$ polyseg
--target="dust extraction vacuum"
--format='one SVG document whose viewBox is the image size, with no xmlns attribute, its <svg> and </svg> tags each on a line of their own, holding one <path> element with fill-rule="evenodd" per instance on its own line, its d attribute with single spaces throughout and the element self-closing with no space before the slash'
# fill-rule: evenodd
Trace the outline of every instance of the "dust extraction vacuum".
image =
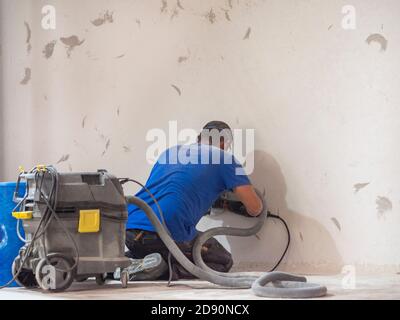
<svg viewBox="0 0 400 320">
<path fill-rule="evenodd" d="M 21 173 L 17 182 L 26 180 L 26 192 L 23 198 L 17 199 L 19 211 L 12 214 L 23 223 L 26 239 L 19 235 L 26 243 L 15 260 L 13 266 L 14 279 L 21 285 L 27 287 L 38 287 L 52 292 L 66 290 L 74 281 L 82 281 L 94 276 L 99 284 L 104 283 L 106 274 L 120 268 L 123 288 L 127 286 L 129 276 L 126 269 L 130 264 L 130 260 L 124 256 L 125 244 L 125 223 L 127 219 L 127 204 L 133 204 L 142 209 L 154 226 L 158 234 L 173 256 L 186 270 L 198 278 L 224 287 L 237 288 L 251 288 L 257 296 L 276 298 L 307 298 L 324 296 L 327 291 L 326 287 L 306 282 L 306 278 L 281 272 L 268 272 L 260 277 L 249 276 L 245 273 L 223 273 L 217 272 L 207 266 L 202 259 L 201 250 L 203 243 L 213 236 L 222 235 L 246 237 L 253 235 L 260 231 L 270 213 L 263 212 L 256 220 L 256 224 L 252 228 L 245 229 L 226 227 L 213 228 L 203 233 L 197 240 L 193 248 L 194 264 L 184 255 L 171 237 L 163 219 L 162 211 L 160 207 L 161 222 L 148 204 L 135 196 L 124 196 L 122 183 L 133 182 L 145 187 L 133 179 L 118 179 L 103 170 L 93 173 L 58 173 L 53 166 L 37 166 L 27 173 Z M 156 203 L 154 196 L 145 188 Z"/>
<path fill-rule="evenodd" d="M 30 288 L 38 286 L 44 290 L 57 292 L 65 290 L 75 281 L 83 281 L 90 277 L 96 277 L 96 281 L 99 285 L 104 284 L 108 272 L 114 272 L 116 268 L 124 269 L 130 265 L 130 261 L 125 255 L 125 225 L 127 218 L 127 209 L 122 187 L 117 179 L 105 171 L 100 171 L 96 173 L 66 173 L 60 174 L 51 166 L 38 166 L 27 173 L 21 173 L 17 182 L 17 191 L 21 182 L 26 182 L 26 191 L 23 198 L 18 198 L 15 192 L 14 197 L 19 211 L 14 210 L 13 215 L 18 220 L 17 231 L 21 240 L 25 242 L 25 246 L 20 249 L 19 256 L 15 258 L 12 268 L 12 274 L 19 285 Z M 128 273 L 124 270 L 121 274 L 122 287 L 126 287 L 128 282 Z M 19 225 L 22 221 L 25 234 L 25 239 L 19 233 Z"/>
</svg>

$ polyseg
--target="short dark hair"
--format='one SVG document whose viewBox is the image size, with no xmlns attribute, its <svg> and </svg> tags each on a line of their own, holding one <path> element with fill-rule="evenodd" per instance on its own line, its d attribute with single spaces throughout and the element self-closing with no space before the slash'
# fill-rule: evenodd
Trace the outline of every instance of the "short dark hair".
<svg viewBox="0 0 400 320">
<path fill-rule="evenodd" d="M 207 123 L 203 128 L 201 132 L 198 137 L 198 143 L 200 143 L 202 139 L 202 136 L 209 137 L 209 143 L 211 144 L 211 140 L 212 138 L 213 137 L 209 136 L 209 132 L 213 130 L 217 130 L 218 132 L 227 131 L 228 131 L 231 137 L 231 139 L 233 138 L 232 131 L 229 125 L 226 123 L 222 121 L 218 121 L 214 120 Z M 224 138 L 222 135 L 220 138 L 220 142 L 224 142 Z"/>
<path fill-rule="evenodd" d="M 228 124 L 222 121 L 209 121 L 203 128 L 203 130 L 209 130 L 216 129 L 219 131 L 221 131 L 225 129 L 231 130 L 231 129 Z"/>
</svg>

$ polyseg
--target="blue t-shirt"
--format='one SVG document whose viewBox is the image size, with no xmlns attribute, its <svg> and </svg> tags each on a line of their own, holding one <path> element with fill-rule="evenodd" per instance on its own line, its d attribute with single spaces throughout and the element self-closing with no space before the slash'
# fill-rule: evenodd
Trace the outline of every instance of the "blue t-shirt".
<svg viewBox="0 0 400 320">
<path fill-rule="evenodd" d="M 196 225 L 223 191 L 233 189 L 238 186 L 251 184 L 242 167 L 233 155 L 215 147 L 203 144 L 194 144 L 173 147 L 167 150 L 162 154 L 153 168 L 149 178 L 145 185 L 157 200 L 161 208 L 167 226 L 174 240 L 178 242 L 191 241 L 197 234 Z M 128 205 L 129 216 L 126 228 L 152 231 L 156 231 L 143 211 L 134 205 Z M 161 220 L 157 207 L 149 194 L 142 188 L 136 195 L 148 204 Z"/>
</svg>

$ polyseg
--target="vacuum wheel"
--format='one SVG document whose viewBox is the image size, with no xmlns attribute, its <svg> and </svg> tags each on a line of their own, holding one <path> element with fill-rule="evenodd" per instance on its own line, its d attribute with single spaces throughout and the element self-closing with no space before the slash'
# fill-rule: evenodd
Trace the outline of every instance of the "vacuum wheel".
<svg viewBox="0 0 400 320">
<path fill-rule="evenodd" d="M 106 281 L 107 275 L 107 273 L 103 273 L 105 274 L 98 274 L 96 277 L 96 283 L 100 286 L 104 285 Z"/>
<path fill-rule="evenodd" d="M 122 288 L 126 288 L 128 287 L 129 277 L 129 272 L 127 270 L 123 270 L 121 273 L 120 277 L 120 281 L 121 281 Z"/>
<path fill-rule="evenodd" d="M 72 270 L 73 264 L 69 258 L 61 254 L 49 254 L 47 260 L 45 259 L 40 260 L 36 267 L 35 274 L 37 282 L 42 289 L 46 291 L 53 292 L 59 292 L 68 289 L 74 280 L 74 270 Z"/>
<path fill-rule="evenodd" d="M 37 288 L 38 286 L 35 276 L 32 270 L 24 268 L 22 268 L 15 280 L 15 281 L 19 286 L 32 289 L 33 288 Z M 21 265 L 21 259 L 19 256 L 14 259 L 12 266 L 12 272 L 13 278 L 17 273 Z"/>
</svg>

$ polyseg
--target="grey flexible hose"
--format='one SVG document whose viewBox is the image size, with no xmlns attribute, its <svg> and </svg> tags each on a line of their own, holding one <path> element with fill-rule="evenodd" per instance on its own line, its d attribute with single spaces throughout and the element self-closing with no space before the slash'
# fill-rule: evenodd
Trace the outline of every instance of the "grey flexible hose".
<svg viewBox="0 0 400 320">
<path fill-rule="evenodd" d="M 210 273 L 193 264 L 181 251 L 174 241 L 168 234 L 156 215 L 148 204 L 139 198 L 132 196 L 127 196 L 126 200 L 128 204 L 133 204 L 142 209 L 155 228 L 159 236 L 176 260 L 189 272 L 200 279 L 214 283 L 223 286 L 237 288 L 250 288 L 253 282 L 246 279 L 231 279 L 213 274 Z"/>
<path fill-rule="evenodd" d="M 327 289 L 323 286 L 317 284 L 307 283 L 307 279 L 303 277 L 281 272 L 268 272 L 259 277 L 250 277 L 245 273 L 226 273 L 218 272 L 212 269 L 205 264 L 202 258 L 201 251 L 203 244 L 209 239 L 218 235 L 222 235 L 246 237 L 256 234 L 262 227 L 266 219 L 267 215 L 263 212 L 257 219 L 256 224 L 252 227 L 245 229 L 226 227 L 220 227 L 209 229 L 197 238 L 193 247 L 193 257 L 195 264 L 207 272 L 228 278 L 239 279 L 245 278 L 253 281 L 251 288 L 256 296 L 275 298 L 303 298 L 320 297 L 326 295 Z M 273 286 L 266 286 L 269 282 Z"/>
<path fill-rule="evenodd" d="M 194 264 L 184 255 L 174 241 L 169 235 L 150 206 L 142 200 L 133 196 L 126 196 L 126 203 L 135 205 L 145 212 L 146 216 L 152 223 L 161 239 L 177 261 L 189 272 L 200 279 L 222 286 L 236 288 L 252 288 L 253 292 L 258 296 L 276 298 L 307 298 L 325 296 L 327 288 L 319 285 L 306 283 L 306 278 L 292 275 L 280 272 L 273 272 L 265 274 L 259 278 L 253 277 L 238 273 L 228 274 L 221 274 L 207 267 L 201 257 L 201 248 L 203 243 L 214 235 L 221 235 L 248 236 L 257 233 L 261 228 L 266 218 L 265 212 L 258 219 L 256 225 L 248 229 L 244 229 L 224 227 L 211 229 L 204 233 L 196 242 L 193 252 L 196 253 L 197 261 L 201 267 Z M 271 282 L 273 286 L 265 286 Z"/>
<path fill-rule="evenodd" d="M 217 274 L 224 277 L 233 278 L 239 278 L 244 277 L 248 278 L 254 282 L 258 277 L 250 276 L 246 273 L 228 273 L 218 272 L 212 269 L 205 264 L 202 258 L 201 252 L 203 244 L 209 239 L 215 236 L 222 235 L 246 237 L 254 235 L 260 231 L 266 221 L 267 215 L 263 212 L 257 218 L 253 218 L 257 221 L 252 227 L 248 228 L 217 227 L 208 230 L 201 234 L 196 240 L 194 244 L 192 253 L 195 264 L 204 270 L 213 273 Z"/>
</svg>

